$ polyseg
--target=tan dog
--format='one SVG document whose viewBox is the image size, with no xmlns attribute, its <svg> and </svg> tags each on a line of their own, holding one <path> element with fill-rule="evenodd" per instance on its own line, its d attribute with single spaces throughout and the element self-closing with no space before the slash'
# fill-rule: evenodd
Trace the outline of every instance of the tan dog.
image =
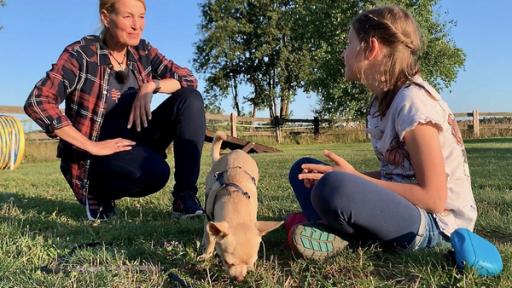
<svg viewBox="0 0 512 288">
<path fill-rule="evenodd" d="M 221 142 L 227 138 L 223 132 L 217 132 L 212 145 L 212 167 L 206 179 L 206 203 L 205 207 L 208 220 L 205 224 L 204 234 L 202 240 L 203 254 L 198 258 L 203 260 L 212 256 L 214 248 L 223 261 L 224 266 L 237 281 L 243 280 L 248 270 L 253 270 L 258 254 L 261 237 L 270 231 L 280 226 L 284 222 L 264 221 L 257 221 L 258 198 L 256 188 L 259 176 L 257 164 L 247 153 L 241 150 L 235 150 L 220 158 Z"/>
</svg>

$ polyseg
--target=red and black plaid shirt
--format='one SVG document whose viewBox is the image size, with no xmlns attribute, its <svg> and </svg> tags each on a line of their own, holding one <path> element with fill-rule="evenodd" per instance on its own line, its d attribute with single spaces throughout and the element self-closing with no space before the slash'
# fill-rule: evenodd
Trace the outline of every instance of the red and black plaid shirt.
<svg viewBox="0 0 512 288">
<path fill-rule="evenodd" d="M 40 81 L 35 85 L 24 106 L 25 112 L 51 137 L 56 137 L 53 130 L 72 125 L 85 136 L 94 141 L 98 139 L 101 127 L 105 114 L 105 103 L 107 95 L 109 79 L 113 76 L 113 71 L 106 47 L 99 36 L 91 35 L 67 46 L 57 61 Z M 178 66 L 172 61 L 165 58 L 159 51 L 143 39 L 137 46 L 128 48 L 128 65 L 135 73 L 139 86 L 150 81 L 154 78 L 159 79 L 173 78 L 179 81 L 182 87 L 188 87 L 197 88 L 197 80 L 188 69 Z M 60 139 L 57 155 L 61 160 L 61 170 L 79 202 L 85 204 L 86 196 L 91 206 L 95 207 L 97 203 L 93 196 L 88 194 L 88 172 L 90 164 L 91 155 Z M 65 101 L 65 113 L 61 112 L 58 105 Z"/>
</svg>

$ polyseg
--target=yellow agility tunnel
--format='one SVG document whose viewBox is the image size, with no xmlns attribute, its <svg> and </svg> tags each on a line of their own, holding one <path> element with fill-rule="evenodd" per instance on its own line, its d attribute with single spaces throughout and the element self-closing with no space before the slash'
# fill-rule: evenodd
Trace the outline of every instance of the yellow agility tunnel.
<svg viewBox="0 0 512 288">
<path fill-rule="evenodd" d="M 21 162 L 23 157 L 25 146 L 25 137 L 24 133 L 23 128 L 20 121 L 14 117 L 6 115 L 0 115 L 0 170 L 8 169 L 11 170 L 15 169 Z"/>
</svg>

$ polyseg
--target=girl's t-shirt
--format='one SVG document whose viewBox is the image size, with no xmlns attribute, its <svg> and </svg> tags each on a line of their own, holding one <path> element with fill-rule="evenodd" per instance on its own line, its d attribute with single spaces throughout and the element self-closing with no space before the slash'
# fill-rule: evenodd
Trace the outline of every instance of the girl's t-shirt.
<svg viewBox="0 0 512 288">
<path fill-rule="evenodd" d="M 442 232 L 449 236 L 456 228 L 463 227 L 473 230 L 476 221 L 477 211 L 472 191 L 469 169 L 465 150 L 461 134 L 454 117 L 448 106 L 441 98 L 437 91 L 420 77 L 416 75 L 413 79 L 415 83 L 408 83 L 400 89 L 384 117 L 380 117 L 377 112 L 377 102 L 373 101 L 368 117 L 368 130 L 374 150 L 381 164 L 381 180 L 405 183 L 416 183 L 415 172 L 404 144 L 404 135 L 420 123 L 432 123 L 438 130 L 441 149 L 444 160 L 448 191 L 447 200 L 444 212 L 434 215 Z"/>
</svg>

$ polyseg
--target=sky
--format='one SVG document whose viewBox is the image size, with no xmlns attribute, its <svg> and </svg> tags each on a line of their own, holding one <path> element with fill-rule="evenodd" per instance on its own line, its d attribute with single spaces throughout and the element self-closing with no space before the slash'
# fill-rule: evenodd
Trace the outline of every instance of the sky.
<svg viewBox="0 0 512 288">
<path fill-rule="evenodd" d="M 6 6 L 0 9 L 0 26 L 4 26 L 0 33 L 0 105 L 22 106 L 34 85 L 55 62 L 65 46 L 89 34 L 97 34 L 100 29 L 97 0 L 55 0 L 45 1 L 23 0 L 6 0 Z M 467 112 L 477 109 L 482 112 L 512 112 L 512 58 L 509 53 L 512 42 L 509 10 L 512 11 L 512 0 L 441 0 L 435 9 L 443 20 L 455 20 L 457 24 L 448 31 L 457 46 L 466 53 L 466 63 L 451 88 L 440 92 L 454 112 Z M 190 67 L 199 80 L 199 91 L 204 87 L 204 76 L 193 70 L 192 63 L 195 43 L 199 40 L 200 36 L 198 28 L 201 18 L 199 7 L 200 0 L 148 0 L 147 4 L 146 27 L 143 37 L 170 59 L 182 66 Z M 312 118 L 316 100 L 314 95 L 299 94 L 291 106 L 292 118 Z M 230 101 L 225 101 L 221 106 L 227 114 L 233 111 Z M 154 101 L 154 106 L 163 100 L 164 95 L 156 95 Z M 267 112 L 258 112 L 259 116 L 268 116 Z"/>
</svg>

